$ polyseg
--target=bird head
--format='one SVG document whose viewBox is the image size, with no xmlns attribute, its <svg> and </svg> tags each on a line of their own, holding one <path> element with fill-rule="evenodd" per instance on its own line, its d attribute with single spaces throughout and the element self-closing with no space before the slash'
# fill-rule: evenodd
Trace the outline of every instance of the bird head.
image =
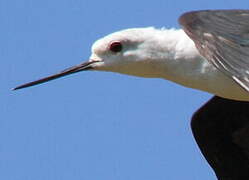
<svg viewBox="0 0 249 180">
<path fill-rule="evenodd" d="M 153 28 L 134 28 L 113 33 L 98 40 L 93 44 L 92 49 L 92 54 L 89 61 L 96 62 L 91 65 L 93 70 L 106 71 L 116 72 L 130 75 L 146 77 L 151 77 L 156 76 L 156 72 L 153 71 L 155 67 L 158 63 L 160 51 L 160 45 L 158 45 L 158 42 L 154 35 L 155 29 Z"/>
</svg>

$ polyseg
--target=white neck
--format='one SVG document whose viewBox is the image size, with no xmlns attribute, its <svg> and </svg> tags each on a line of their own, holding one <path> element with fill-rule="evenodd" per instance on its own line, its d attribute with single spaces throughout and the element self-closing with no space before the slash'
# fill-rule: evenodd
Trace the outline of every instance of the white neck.
<svg viewBox="0 0 249 180">
<path fill-rule="evenodd" d="M 211 64 L 205 59 L 201 56 L 195 46 L 194 42 L 187 36 L 183 30 L 158 30 L 154 29 L 153 36 L 155 39 L 155 45 L 157 50 L 159 49 L 157 65 L 154 65 L 154 70 L 158 72 L 158 77 L 166 79 L 175 82 L 184 86 L 201 90 L 223 97 L 231 99 L 240 100 L 249 100 L 248 92 L 247 92 L 239 86 L 230 78 L 226 76 L 218 70 Z"/>
</svg>

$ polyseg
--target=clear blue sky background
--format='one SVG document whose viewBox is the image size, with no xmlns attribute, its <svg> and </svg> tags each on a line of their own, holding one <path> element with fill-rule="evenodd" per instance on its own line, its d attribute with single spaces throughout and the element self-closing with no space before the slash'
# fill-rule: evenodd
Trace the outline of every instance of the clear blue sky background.
<svg viewBox="0 0 249 180">
<path fill-rule="evenodd" d="M 144 79 L 111 73 L 97 72 L 84 72 L 38 86 L 14 92 L 9 90 L 15 86 L 51 74 L 88 59 L 91 45 L 95 40 L 107 34 L 124 28 L 154 26 L 159 27 L 179 27 L 177 19 L 181 13 L 192 10 L 203 9 L 249 8 L 248 0 L 239 1 L 231 0 L 187 0 L 170 0 L 136 1 L 132 0 L 120 1 L 111 0 L 107 1 L 91 0 L 44 0 L 40 1 L 26 0 L 0 0 L 0 20 L 1 24 L 0 33 L 0 83 L 0 180 L 155 180 L 208 180 L 215 179 L 213 172 L 202 156 L 193 138 L 189 124 L 192 113 L 202 104 L 212 96 L 196 90 L 188 89 L 160 79 Z"/>
</svg>

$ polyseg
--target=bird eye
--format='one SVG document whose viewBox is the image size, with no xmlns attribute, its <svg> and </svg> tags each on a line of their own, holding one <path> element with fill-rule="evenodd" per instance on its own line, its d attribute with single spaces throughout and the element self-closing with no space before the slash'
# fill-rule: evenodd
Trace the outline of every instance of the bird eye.
<svg viewBox="0 0 249 180">
<path fill-rule="evenodd" d="M 122 46 L 121 42 L 113 42 L 110 44 L 110 48 L 109 46 L 110 51 L 114 52 L 115 53 L 121 52 L 123 47 Z"/>
</svg>

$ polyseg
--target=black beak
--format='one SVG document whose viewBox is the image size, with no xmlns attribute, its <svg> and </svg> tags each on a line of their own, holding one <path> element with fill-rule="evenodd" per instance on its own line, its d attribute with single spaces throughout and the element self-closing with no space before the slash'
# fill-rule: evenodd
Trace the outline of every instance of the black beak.
<svg viewBox="0 0 249 180">
<path fill-rule="evenodd" d="M 18 86 L 12 89 L 15 90 L 16 90 L 32 86 L 39 84 L 44 83 L 48 81 L 56 79 L 67 75 L 82 71 L 87 70 L 93 69 L 92 68 L 91 64 L 98 62 L 96 61 L 87 61 L 89 62 L 85 62 L 81 64 L 68 68 L 58 73 L 41 79 L 31 82 Z"/>
</svg>

